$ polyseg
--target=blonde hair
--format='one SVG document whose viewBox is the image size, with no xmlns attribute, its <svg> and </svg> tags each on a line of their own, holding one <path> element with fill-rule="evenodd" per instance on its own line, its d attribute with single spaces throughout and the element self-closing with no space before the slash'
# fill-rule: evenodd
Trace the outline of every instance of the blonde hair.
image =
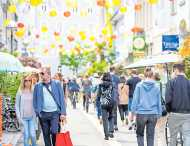
<svg viewBox="0 0 190 146">
<path fill-rule="evenodd" d="M 24 75 L 21 81 L 20 88 L 18 89 L 22 92 L 25 88 L 25 79 L 29 77 L 31 78 L 31 75 Z M 32 78 L 31 80 L 31 85 L 29 90 L 32 91 L 32 86 L 33 88 L 32 82 Z"/>
</svg>

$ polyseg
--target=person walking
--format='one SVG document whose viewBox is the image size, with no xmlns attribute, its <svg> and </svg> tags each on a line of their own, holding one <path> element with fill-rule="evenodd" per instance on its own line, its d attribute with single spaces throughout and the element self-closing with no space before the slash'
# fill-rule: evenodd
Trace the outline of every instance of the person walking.
<svg viewBox="0 0 190 146">
<path fill-rule="evenodd" d="M 104 74 L 102 78 L 103 84 L 102 82 L 99 86 L 97 98 L 99 99 L 96 99 L 100 102 L 102 114 L 103 128 L 104 128 L 105 140 L 109 140 L 109 137 L 112 138 L 115 136 L 113 135 L 114 129 L 113 112 L 114 104 L 114 100 L 113 96 L 114 92 L 114 88 L 112 83 L 112 79 L 110 73 L 104 73 Z"/>
<path fill-rule="evenodd" d="M 140 81 L 141 83 L 141 79 L 139 77 L 136 69 L 132 69 L 131 74 L 131 78 L 128 79 L 126 84 L 129 86 L 129 100 L 128 105 L 129 117 L 131 117 L 129 121 L 129 130 L 132 130 L 135 124 L 135 117 L 132 117 L 131 111 L 131 107 L 133 99 L 134 89 L 135 91 L 136 86 Z"/>
<path fill-rule="evenodd" d="M 154 146 L 154 142 L 155 128 L 157 121 L 158 117 L 160 117 L 162 113 L 161 98 L 160 92 L 160 88 L 157 86 L 155 81 L 154 80 L 154 76 L 153 72 L 151 68 L 146 68 L 144 73 L 145 79 L 145 80 L 137 84 L 136 89 L 135 87 L 134 95 L 131 108 L 132 113 L 136 115 L 136 119 L 137 129 L 136 131 L 137 137 L 138 146 L 144 146 L 144 132 L 146 126 L 146 128 L 147 146 Z"/>
<path fill-rule="evenodd" d="M 46 146 L 55 146 L 56 140 L 56 134 L 58 133 L 59 125 L 59 120 L 63 121 L 62 122 L 66 120 L 66 108 L 64 98 L 63 89 L 59 81 L 51 80 L 51 73 L 50 68 L 44 66 L 41 70 L 40 74 L 42 81 L 35 85 L 34 90 L 33 97 L 34 95 L 33 104 L 36 114 L 39 118 L 42 129 L 45 145 Z"/>
<path fill-rule="evenodd" d="M 174 79 L 170 80 L 167 84 L 166 89 L 166 94 L 165 94 L 167 109 L 170 114 L 169 115 L 168 120 L 168 124 L 170 135 L 170 141 L 169 146 L 176 146 L 177 144 L 177 137 L 179 133 L 180 132 L 181 132 L 183 139 L 183 146 L 189 146 L 190 144 L 190 82 L 186 77 L 184 72 L 185 70 L 185 66 L 182 64 L 176 64 L 173 66 L 173 70 L 175 74 L 175 75 Z"/>
<path fill-rule="evenodd" d="M 83 109 L 86 110 L 87 114 L 89 110 L 89 105 L 91 97 L 91 91 L 92 83 L 89 79 L 88 76 L 85 76 L 82 82 L 83 92 Z"/>
<path fill-rule="evenodd" d="M 21 124 L 23 124 L 24 128 L 24 146 L 29 146 L 29 140 L 31 140 L 32 146 L 37 146 L 36 141 L 36 130 L 37 126 L 36 119 L 36 115 L 34 111 L 33 104 L 33 98 L 32 85 L 32 81 L 31 76 L 25 75 L 27 76 L 24 76 L 21 82 L 20 88 L 17 93 L 16 97 L 16 101 L 15 105 L 16 113 L 17 117 Z"/>
<path fill-rule="evenodd" d="M 128 124 L 128 106 L 129 92 L 129 88 L 126 84 L 126 80 L 124 76 L 120 77 L 120 82 L 118 86 L 119 98 L 119 107 L 118 105 L 120 114 L 121 120 L 123 125 Z"/>
<path fill-rule="evenodd" d="M 114 89 L 114 95 L 113 93 L 114 98 L 113 96 L 115 102 L 114 103 L 114 110 L 113 114 L 114 118 L 114 130 L 117 131 L 118 131 L 117 120 L 117 108 L 119 103 L 119 99 L 118 86 L 119 82 L 120 84 L 120 79 L 119 78 L 116 74 L 116 70 L 115 67 L 111 67 L 110 69 L 111 79 L 112 77 L 112 82 Z"/>
</svg>

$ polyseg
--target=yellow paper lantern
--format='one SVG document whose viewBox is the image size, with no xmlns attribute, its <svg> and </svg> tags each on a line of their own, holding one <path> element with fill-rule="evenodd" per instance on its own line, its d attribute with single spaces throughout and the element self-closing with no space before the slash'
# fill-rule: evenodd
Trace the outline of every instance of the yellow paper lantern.
<svg viewBox="0 0 190 146">
<path fill-rule="evenodd" d="M 78 6 L 77 0 L 65 0 L 65 3 L 68 8 L 77 8 Z"/>
<path fill-rule="evenodd" d="M 113 6 L 120 6 L 121 4 L 121 0 L 112 0 Z"/>
<path fill-rule="evenodd" d="M 50 46 L 52 49 L 56 47 L 56 45 L 55 44 L 51 44 Z"/>
<path fill-rule="evenodd" d="M 37 6 L 38 6 L 43 3 L 43 0 L 30 0 L 30 3 L 31 5 L 36 7 Z"/>
<path fill-rule="evenodd" d="M 123 13 L 127 12 L 127 7 L 121 7 L 120 10 L 121 13 Z"/>
<path fill-rule="evenodd" d="M 8 12 L 11 13 L 16 13 L 17 7 L 16 9 L 16 5 L 10 5 L 8 8 Z"/>
<path fill-rule="evenodd" d="M 150 4 L 157 4 L 158 2 L 158 0 L 148 0 L 146 1 Z"/>
<path fill-rule="evenodd" d="M 48 30 L 47 26 L 42 26 L 41 29 L 42 32 L 44 33 L 48 32 Z"/>
<path fill-rule="evenodd" d="M 3 23 L 3 26 L 6 27 L 10 24 L 11 20 L 9 19 L 5 19 Z"/>
<path fill-rule="evenodd" d="M 83 17 L 84 17 L 88 15 L 88 12 L 84 10 L 80 12 L 80 16 Z"/>
<path fill-rule="evenodd" d="M 102 31 L 103 36 L 104 35 L 108 34 L 108 32 L 106 28 L 103 28 Z"/>
<path fill-rule="evenodd" d="M 89 40 L 90 38 L 90 41 L 93 41 L 91 42 L 95 41 L 95 36 L 90 36 Z"/>
<path fill-rule="evenodd" d="M 15 33 L 16 37 L 20 38 L 24 37 L 25 33 L 25 29 L 18 29 Z"/>
<path fill-rule="evenodd" d="M 53 9 L 49 12 L 49 16 L 52 17 L 56 17 L 57 15 L 57 11 L 54 9 Z"/>
</svg>

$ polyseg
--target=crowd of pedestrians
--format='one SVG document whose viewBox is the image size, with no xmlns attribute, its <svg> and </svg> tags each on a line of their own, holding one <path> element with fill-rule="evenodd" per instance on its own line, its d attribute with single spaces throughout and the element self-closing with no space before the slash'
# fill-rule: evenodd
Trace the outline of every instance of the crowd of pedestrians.
<svg viewBox="0 0 190 146">
<path fill-rule="evenodd" d="M 147 146 L 167 146 L 167 136 L 165 131 L 167 124 L 168 126 L 170 139 L 169 146 L 177 146 L 178 135 L 181 134 L 183 146 L 190 146 L 190 82 L 185 76 L 183 64 L 174 64 L 172 79 L 167 82 L 165 96 L 163 93 L 163 86 L 160 80 L 160 75 L 151 68 L 145 68 L 144 74 L 138 74 L 137 69 L 132 69 L 129 75 L 116 75 L 116 71 L 114 67 L 111 67 L 109 72 L 104 73 L 101 75 L 96 73 L 92 76 L 87 76 L 75 78 L 63 78 L 62 73 L 57 73 L 52 78 L 50 68 L 46 67 L 41 68 L 41 73 L 24 76 L 16 97 L 16 113 L 18 118 L 24 129 L 24 146 L 28 146 L 30 140 L 33 146 L 37 146 L 36 142 L 42 130 L 45 146 L 55 146 L 56 140 L 56 135 L 60 129 L 60 123 L 66 122 L 66 111 L 69 101 L 75 110 L 79 109 L 77 107 L 80 101 L 84 111 L 89 112 L 89 106 L 92 104 L 96 110 L 98 120 L 99 120 L 102 125 L 106 141 L 114 137 L 116 131 L 120 130 L 118 126 L 118 112 L 123 126 L 125 126 L 130 130 L 135 130 L 136 132 L 138 146 L 144 146 L 144 134 L 146 130 L 146 136 Z"/>
</svg>

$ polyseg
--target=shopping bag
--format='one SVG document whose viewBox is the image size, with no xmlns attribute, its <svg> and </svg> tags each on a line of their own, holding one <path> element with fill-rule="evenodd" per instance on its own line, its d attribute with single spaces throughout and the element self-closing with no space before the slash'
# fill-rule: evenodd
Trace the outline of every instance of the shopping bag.
<svg viewBox="0 0 190 146">
<path fill-rule="evenodd" d="M 70 133 L 71 132 L 67 131 L 63 133 L 58 133 L 56 136 L 56 146 L 73 146 L 70 136 Z"/>
<path fill-rule="evenodd" d="M 66 131 L 66 126 L 65 125 L 61 123 L 60 125 L 61 127 L 60 134 L 59 132 L 56 136 L 56 146 L 73 146 L 70 135 L 70 133 L 67 129 Z"/>
</svg>

